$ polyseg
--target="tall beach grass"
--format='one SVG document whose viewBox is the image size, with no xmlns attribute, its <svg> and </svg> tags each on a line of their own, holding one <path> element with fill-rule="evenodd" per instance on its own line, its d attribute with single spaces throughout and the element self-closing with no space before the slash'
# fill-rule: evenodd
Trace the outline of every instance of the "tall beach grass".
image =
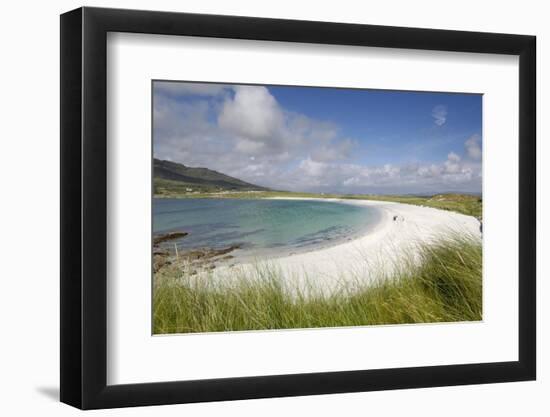
<svg viewBox="0 0 550 417">
<path fill-rule="evenodd" d="M 455 236 L 440 239 L 436 244 L 422 245 L 414 255 L 418 261 L 408 264 L 406 268 L 368 285 L 356 283 L 363 282 L 360 278 L 343 282 L 339 288 L 329 293 L 314 290 L 305 291 L 288 283 L 277 269 L 266 266 L 257 269 L 254 274 L 243 274 L 236 277 L 229 283 L 214 279 L 208 274 L 198 277 L 189 275 L 185 268 L 166 268 L 155 275 L 153 299 L 153 326 L 155 334 L 328 327 L 392 324 L 473 321 L 482 320 L 482 246 L 479 237 Z"/>
</svg>

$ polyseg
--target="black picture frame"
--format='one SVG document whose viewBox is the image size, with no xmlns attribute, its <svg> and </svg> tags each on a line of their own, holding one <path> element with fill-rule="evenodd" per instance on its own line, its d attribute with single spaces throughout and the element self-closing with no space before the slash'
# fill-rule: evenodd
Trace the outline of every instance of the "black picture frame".
<svg viewBox="0 0 550 417">
<path fill-rule="evenodd" d="M 61 313 L 61 401 L 82 409 L 89 409 L 275 397 L 533 380 L 536 376 L 536 48 L 536 38 L 532 36 L 303 21 L 83 7 L 61 15 Z M 519 292 L 519 361 L 487 363 L 265 376 L 121 385 L 106 385 L 107 367 L 107 284 L 107 180 L 106 41 L 108 32 L 120 32 L 328 44 L 517 55 L 519 59 Z"/>
</svg>

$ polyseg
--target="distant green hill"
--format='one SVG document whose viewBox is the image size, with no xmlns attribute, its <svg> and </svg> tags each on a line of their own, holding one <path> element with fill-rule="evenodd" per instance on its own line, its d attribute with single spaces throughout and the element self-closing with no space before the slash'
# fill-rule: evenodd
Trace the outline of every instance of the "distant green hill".
<svg viewBox="0 0 550 417">
<path fill-rule="evenodd" d="M 188 167 L 182 164 L 154 158 L 154 180 L 155 194 L 182 194 L 193 192 L 239 191 L 266 191 L 270 189 L 243 181 L 207 168 L 196 168 Z"/>
</svg>

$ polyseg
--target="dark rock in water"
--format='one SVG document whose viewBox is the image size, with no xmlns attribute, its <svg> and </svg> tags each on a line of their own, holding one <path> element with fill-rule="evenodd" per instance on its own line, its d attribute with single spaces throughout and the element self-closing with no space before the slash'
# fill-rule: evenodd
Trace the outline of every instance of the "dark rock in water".
<svg viewBox="0 0 550 417">
<path fill-rule="evenodd" d="M 228 253 L 240 248 L 240 245 L 232 245 L 228 247 L 220 249 L 212 249 L 210 250 L 211 256 L 209 257 L 214 257 L 218 256 L 225 255 Z"/>
<path fill-rule="evenodd" d="M 185 257 L 191 260 L 209 259 L 225 255 L 234 250 L 235 250 L 241 247 L 238 245 L 231 245 L 231 246 L 224 248 L 219 249 L 207 248 L 198 249 L 189 251 L 181 254 L 182 257 Z"/>
<path fill-rule="evenodd" d="M 169 232 L 171 233 L 162 234 L 154 237 L 153 240 L 153 244 L 156 245 L 160 244 L 160 243 L 180 238 L 187 236 L 189 234 L 186 232 Z"/>
<path fill-rule="evenodd" d="M 204 257 L 205 257 L 206 252 L 202 250 L 192 250 L 185 253 L 181 254 L 181 256 L 186 258 L 191 261 L 200 259 Z"/>
</svg>

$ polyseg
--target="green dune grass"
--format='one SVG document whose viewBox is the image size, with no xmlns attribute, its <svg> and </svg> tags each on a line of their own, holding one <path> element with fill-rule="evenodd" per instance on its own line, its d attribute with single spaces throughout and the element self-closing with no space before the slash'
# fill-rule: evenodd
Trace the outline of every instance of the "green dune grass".
<svg viewBox="0 0 550 417">
<path fill-rule="evenodd" d="M 482 246 L 479 238 L 466 236 L 453 236 L 441 240 L 436 244 L 422 246 L 418 250 L 421 262 L 405 262 L 402 271 L 368 286 L 361 284 L 361 277 L 357 277 L 329 294 L 316 290 L 313 285 L 306 295 L 302 289 L 289 287 L 276 269 L 268 267 L 258 268 L 252 276 L 243 274 L 231 282 L 223 285 L 207 276 L 200 278 L 189 276 L 184 268 L 164 268 L 155 275 L 153 299 L 153 329 L 155 334 L 329 327 L 394 324 L 470 321 L 482 320 Z"/>
</svg>

